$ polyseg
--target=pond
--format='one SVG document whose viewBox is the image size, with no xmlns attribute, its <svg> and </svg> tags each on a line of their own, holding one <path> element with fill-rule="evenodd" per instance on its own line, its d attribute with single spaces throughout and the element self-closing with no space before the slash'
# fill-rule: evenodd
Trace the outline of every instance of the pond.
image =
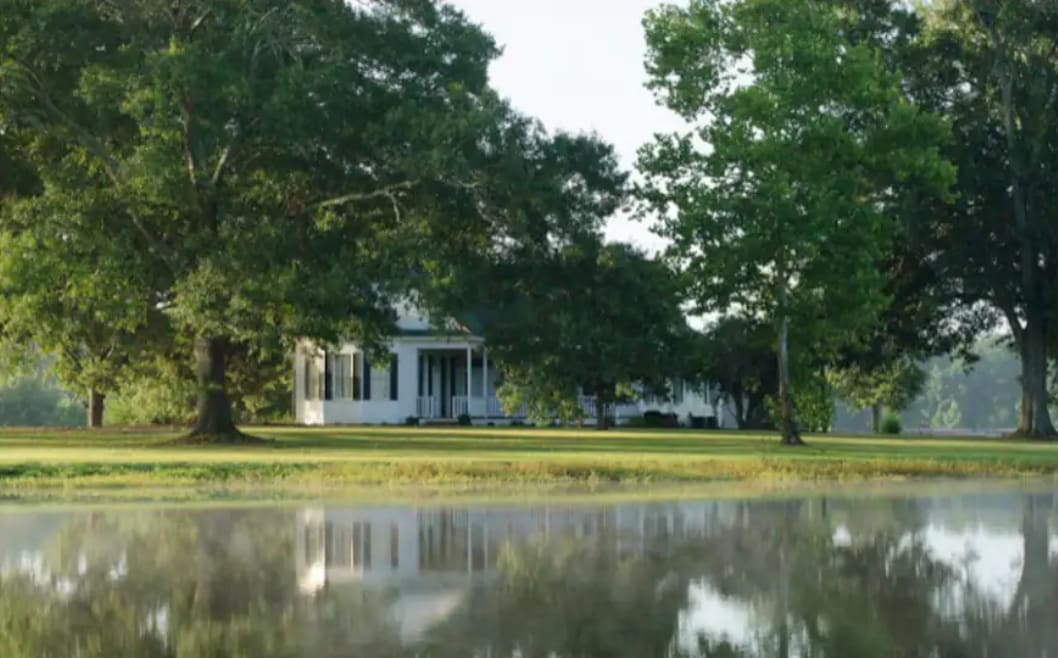
<svg viewBox="0 0 1058 658">
<path fill-rule="evenodd" d="M 49 510 L 9 508 L 0 513 L 0 657 L 276 657 L 401 656 L 534 657 L 673 656 L 1021 658 L 1058 657 L 1058 488 L 1052 483 L 1008 488 L 939 485 L 921 493 L 889 488 L 870 494 L 850 490 L 764 497 L 602 502 L 589 497 L 528 504 L 318 504 Z"/>
</svg>

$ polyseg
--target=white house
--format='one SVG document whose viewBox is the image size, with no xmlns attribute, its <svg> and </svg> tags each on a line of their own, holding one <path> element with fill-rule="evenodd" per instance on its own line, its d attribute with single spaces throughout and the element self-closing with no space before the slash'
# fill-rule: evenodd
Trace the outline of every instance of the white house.
<svg viewBox="0 0 1058 658">
<path fill-rule="evenodd" d="M 405 307 L 400 312 L 395 335 L 385 344 L 390 357 L 378 363 L 351 341 L 329 351 L 309 343 L 300 344 L 295 356 L 294 404 L 297 423 L 307 425 L 379 424 L 402 424 L 411 420 L 426 422 L 453 422 L 467 415 L 474 424 L 506 424 L 524 417 L 524 413 L 506 414 L 495 396 L 502 374 L 489 359 L 488 350 L 483 338 L 452 322 L 440 330 L 424 314 Z M 614 407 L 610 412 L 619 423 L 650 410 L 676 414 L 684 422 L 691 416 L 719 419 L 717 425 L 722 426 L 721 408 L 714 403 L 708 390 L 699 391 L 676 381 L 672 400 L 645 399 Z M 594 397 L 582 396 L 580 400 L 589 418 L 594 416 Z"/>
</svg>

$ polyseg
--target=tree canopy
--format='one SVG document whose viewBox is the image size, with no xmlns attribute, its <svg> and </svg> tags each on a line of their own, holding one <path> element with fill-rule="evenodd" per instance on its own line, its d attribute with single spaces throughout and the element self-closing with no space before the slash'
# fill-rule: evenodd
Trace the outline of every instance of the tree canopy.
<svg viewBox="0 0 1058 658">
<path fill-rule="evenodd" d="M 877 266 L 901 228 L 896 214 L 908 189 L 941 196 L 953 178 L 953 169 L 937 152 L 946 132 L 943 122 L 918 110 L 903 94 L 900 77 L 884 65 L 879 50 L 886 37 L 870 31 L 891 29 L 869 12 L 857 12 L 852 4 L 778 0 L 694 0 L 686 7 L 667 6 L 647 15 L 648 77 L 661 102 L 693 124 L 687 133 L 663 136 L 642 151 L 639 166 L 646 180 L 639 191 L 644 210 L 662 216 L 664 234 L 674 242 L 672 253 L 688 276 L 691 294 L 701 311 L 732 312 L 772 323 L 779 367 L 779 399 L 783 440 L 794 445 L 801 442 L 795 419 L 790 362 L 798 350 L 828 351 L 853 341 L 876 320 L 884 303 L 884 281 Z"/>
<path fill-rule="evenodd" d="M 668 379 L 680 374 L 680 352 L 690 332 L 680 306 L 680 292 L 676 276 L 662 263 L 625 244 L 603 244 L 596 238 L 566 246 L 553 254 L 546 265 L 536 261 L 532 266 L 533 276 L 522 280 L 525 285 L 511 289 L 507 277 L 498 277 L 496 321 L 486 328 L 486 336 L 503 367 L 505 383 L 500 393 L 510 409 L 526 405 L 534 418 L 583 419 L 586 410 L 577 402 L 581 392 L 594 398 L 593 414 L 600 429 L 608 423 L 607 407 L 637 390 L 667 391 Z"/>
<path fill-rule="evenodd" d="M 144 317 L 158 309 L 178 342 L 193 351 L 199 398 L 195 435 L 204 438 L 236 436 L 227 389 L 226 361 L 237 351 L 285 352 L 297 337 L 326 343 L 354 335 L 369 341 L 391 328 L 393 299 L 441 279 L 462 256 L 506 247 L 517 218 L 505 199 L 522 168 L 553 150 L 561 157 L 563 142 L 544 141 L 533 125 L 510 111 L 487 85 L 487 67 L 498 51 L 491 38 L 450 7 L 425 0 L 311 1 L 182 0 L 174 3 L 61 0 L 11 0 L 0 18 L 0 133 L 24 145 L 42 188 L 6 205 L 0 230 L 8 244 L 32 244 L 49 263 L 39 283 L 18 272 L 20 308 L 70 317 L 81 354 L 96 318 L 79 319 L 75 308 L 112 300 L 114 313 L 100 311 L 110 330 L 103 343 L 150 326 Z M 58 288 L 63 278 L 76 280 L 83 296 L 46 306 L 35 301 Z"/>
</svg>

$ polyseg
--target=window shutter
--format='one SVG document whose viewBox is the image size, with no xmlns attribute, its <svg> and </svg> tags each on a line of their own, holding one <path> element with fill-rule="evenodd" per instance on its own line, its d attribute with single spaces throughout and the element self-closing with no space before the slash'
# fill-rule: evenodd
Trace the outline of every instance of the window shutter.
<svg viewBox="0 0 1058 658">
<path fill-rule="evenodd" d="M 360 360 L 363 358 L 362 353 L 357 352 L 353 355 L 352 370 L 351 376 L 353 380 L 352 393 L 352 400 L 361 400 L 362 380 L 360 373 Z"/>
<path fill-rule="evenodd" d="M 326 355 L 324 361 L 324 399 L 328 401 L 333 400 L 333 363 L 334 359 L 333 355 Z"/>
<path fill-rule="evenodd" d="M 371 388 L 371 375 L 370 362 L 365 353 L 363 360 L 364 365 L 363 384 L 364 395 L 363 399 L 367 401 L 371 400 L 372 395 Z"/>
<path fill-rule="evenodd" d="M 398 401 L 398 371 L 399 359 L 398 355 L 394 353 L 391 356 L 389 372 L 390 376 L 390 401 Z"/>
</svg>

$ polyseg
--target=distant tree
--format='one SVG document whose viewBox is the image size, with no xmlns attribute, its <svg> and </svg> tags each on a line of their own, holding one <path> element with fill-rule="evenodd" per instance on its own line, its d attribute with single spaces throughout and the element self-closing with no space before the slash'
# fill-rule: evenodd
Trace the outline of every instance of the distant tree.
<svg viewBox="0 0 1058 658">
<path fill-rule="evenodd" d="M 155 338 L 150 332 L 165 331 L 164 320 L 152 303 L 149 263 L 137 253 L 133 245 L 121 245 L 122 236 L 108 234 L 107 223 L 114 216 L 108 209 L 89 206 L 90 188 L 78 198 L 77 207 L 68 207 L 51 191 L 27 201 L 12 201 L 3 211 L 2 225 L 8 230 L 0 231 L 0 332 L 8 340 L 52 356 L 52 372 L 66 389 L 76 391 L 86 402 L 88 427 L 102 427 L 105 399 L 132 363 L 142 358 Z"/>
<path fill-rule="evenodd" d="M 0 231 L 50 247 L 55 235 L 70 235 L 71 272 L 84 272 L 101 254 L 77 226 L 89 206 L 107 205 L 115 212 L 95 217 L 113 249 L 105 255 L 114 271 L 137 266 L 149 273 L 149 307 L 160 309 L 195 359 L 198 399 L 193 437 L 199 440 L 240 440 L 231 404 L 228 364 L 237 350 L 305 337 L 325 343 L 352 336 L 374 339 L 392 329 L 392 300 L 432 274 L 429 263 L 456 259 L 465 251 L 491 249 L 501 237 L 494 224 L 506 219 L 483 198 L 524 144 L 508 137 L 517 119 L 488 87 L 488 64 L 498 52 L 491 38 L 453 9 L 430 0 L 367 0 L 355 3 L 219 0 L 166 3 L 65 0 L 9 0 L 0 14 L 0 130 L 35 154 L 34 168 L 46 183 L 44 194 L 24 200 L 26 213 L 59 207 L 46 226 L 0 224 Z"/>
<path fill-rule="evenodd" d="M 688 7 L 669 6 L 650 13 L 646 20 L 650 84 L 663 103 L 697 125 L 685 134 L 662 137 L 641 152 L 640 167 L 645 179 L 639 191 L 643 211 L 663 217 L 663 233 L 674 241 L 672 255 L 685 269 L 699 311 L 738 312 L 771 321 L 777 358 L 782 441 L 794 445 L 802 443 L 796 420 L 791 362 L 810 362 L 795 352 L 824 353 L 849 343 L 875 322 L 884 303 L 884 280 L 876 266 L 900 229 L 897 215 L 908 180 L 929 193 L 942 194 L 953 177 L 953 169 L 936 154 L 945 134 L 943 123 L 918 111 L 902 94 L 901 78 L 883 65 L 878 42 L 856 36 L 867 25 L 858 13 L 843 3 L 779 0 L 743 1 L 693 0 Z"/>
<path fill-rule="evenodd" d="M 872 430 L 876 433 L 880 432 L 883 411 L 887 409 L 898 414 L 902 412 L 917 398 L 924 388 L 926 380 L 926 373 L 919 364 L 907 359 L 903 359 L 869 370 L 853 365 L 841 370 L 833 370 L 828 375 L 837 395 L 848 402 L 855 410 L 870 409 L 871 413 Z"/>
<path fill-rule="evenodd" d="M 669 377 L 679 371 L 681 347 L 689 332 L 680 305 L 680 290 L 675 276 L 661 263 L 624 244 L 605 244 L 592 240 L 563 249 L 548 267 L 539 269 L 536 287 L 504 311 L 486 333 L 503 369 L 505 381 L 501 394 L 510 409 L 526 403 L 536 416 L 577 419 L 583 416 L 576 397 L 580 391 L 595 397 L 595 417 L 601 429 L 607 426 L 606 407 L 632 393 L 634 385 L 664 391 Z"/>
<path fill-rule="evenodd" d="M 777 364 L 770 326 L 740 317 L 724 317 L 706 329 L 692 349 L 693 364 L 690 368 L 693 379 L 715 387 L 723 405 L 731 411 L 739 429 L 775 429 L 767 409 L 767 400 L 778 394 Z"/>
<path fill-rule="evenodd" d="M 68 427 L 84 425 L 83 407 L 77 397 L 59 387 L 51 371 L 49 360 L 36 351 L 0 341 L 0 426 L 34 427 L 55 426 Z"/>
<path fill-rule="evenodd" d="M 1016 427 L 1019 413 L 1020 389 L 1018 385 L 1019 367 L 1017 354 L 1003 341 L 987 337 L 973 346 L 970 357 L 937 357 L 923 364 L 926 377 L 924 389 L 903 414 L 904 426 L 943 429 L 963 428 L 987 430 L 1010 429 Z"/>
<path fill-rule="evenodd" d="M 5 384 L 0 385 L 0 426 L 15 427 L 78 427 L 84 425 L 83 407 L 75 397 L 55 385 L 54 382 L 36 377 L 26 376 L 13 379 Z"/>
</svg>

